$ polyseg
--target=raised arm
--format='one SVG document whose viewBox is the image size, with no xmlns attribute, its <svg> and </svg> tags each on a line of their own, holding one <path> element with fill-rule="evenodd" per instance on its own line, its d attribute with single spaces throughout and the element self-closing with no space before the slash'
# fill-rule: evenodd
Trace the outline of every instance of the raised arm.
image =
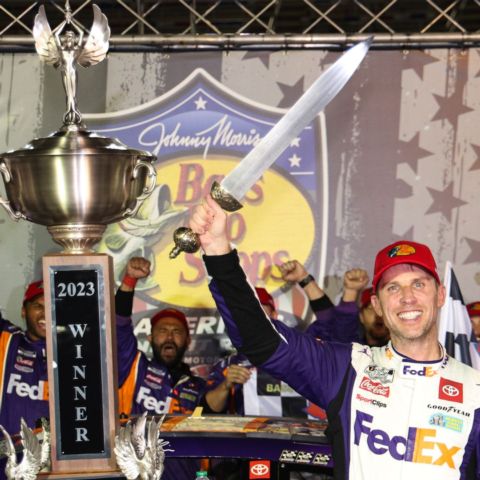
<svg viewBox="0 0 480 480">
<path fill-rule="evenodd" d="M 135 286 L 138 280 L 149 275 L 150 271 L 150 262 L 144 258 L 138 257 L 133 257 L 128 261 L 124 277 L 115 297 L 116 317 L 117 345 L 117 351 L 119 378 L 119 385 L 122 385 L 129 373 L 138 351 L 137 346 L 137 341 L 133 330 L 133 326 L 131 318 Z"/>
<path fill-rule="evenodd" d="M 206 254 L 204 259 L 207 270 L 212 279 L 209 286 L 233 343 L 249 360 L 277 378 L 284 380 L 301 394 L 324 407 L 338 391 L 349 364 L 351 352 L 349 347 L 320 344 L 313 338 L 296 332 L 279 324 L 278 330 L 264 312 L 253 288 L 249 283 L 240 265 L 237 253 L 231 250 L 226 233 L 226 213 L 208 196 L 205 202 L 193 210 L 190 223 L 191 229 L 199 235 L 200 242 Z"/>
</svg>

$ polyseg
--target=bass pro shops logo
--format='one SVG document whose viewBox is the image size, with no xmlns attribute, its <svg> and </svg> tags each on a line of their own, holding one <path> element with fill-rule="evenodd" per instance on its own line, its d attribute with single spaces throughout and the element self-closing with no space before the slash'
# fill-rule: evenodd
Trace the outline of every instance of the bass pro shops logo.
<svg viewBox="0 0 480 480">
<path fill-rule="evenodd" d="M 358 446 L 362 443 L 367 445 L 370 452 L 376 455 L 389 455 L 393 460 L 435 465 L 456 469 L 455 461 L 463 456 L 459 453 L 462 447 L 456 446 L 448 446 L 444 443 L 435 441 L 437 433 L 436 429 L 410 427 L 406 438 L 399 435 L 391 436 L 384 430 L 371 428 L 374 417 L 357 409 L 354 427 L 354 444 Z"/>
</svg>

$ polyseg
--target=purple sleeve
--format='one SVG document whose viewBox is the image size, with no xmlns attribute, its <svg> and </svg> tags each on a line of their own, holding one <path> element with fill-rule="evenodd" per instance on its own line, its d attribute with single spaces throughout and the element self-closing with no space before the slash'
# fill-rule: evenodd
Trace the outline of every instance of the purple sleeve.
<svg viewBox="0 0 480 480">
<path fill-rule="evenodd" d="M 305 333 L 323 340 L 343 343 L 360 342 L 359 317 L 359 310 L 356 302 L 347 302 L 341 301 L 339 305 L 330 307 L 330 308 L 318 311 L 315 311 L 316 319 L 307 329 Z"/>
<path fill-rule="evenodd" d="M 129 373 L 138 350 L 137 347 L 137 340 L 134 334 L 131 317 L 124 317 L 116 314 L 117 355 L 118 371 L 118 382 L 119 386 L 122 386 Z"/>
<path fill-rule="evenodd" d="M 227 359 L 222 359 L 213 366 L 207 379 L 206 390 L 207 392 L 214 389 L 219 385 L 225 380 L 224 371 L 227 366 Z"/>
<path fill-rule="evenodd" d="M 351 366 L 351 345 L 318 340 L 311 336 L 301 333 L 282 324 L 276 324 L 279 333 L 283 339 L 274 355 L 264 363 L 260 367 L 273 376 L 286 382 L 298 393 L 325 409 L 337 394 L 347 372 Z"/>
<path fill-rule="evenodd" d="M 299 333 L 279 323 L 274 323 L 265 315 L 253 288 L 249 283 L 240 265 L 236 250 L 220 256 L 204 257 L 207 270 L 211 277 L 210 288 L 231 340 L 250 361 L 273 376 L 286 382 L 299 393 L 325 409 L 338 392 L 351 363 L 351 345 L 321 342 L 310 336 Z"/>
</svg>

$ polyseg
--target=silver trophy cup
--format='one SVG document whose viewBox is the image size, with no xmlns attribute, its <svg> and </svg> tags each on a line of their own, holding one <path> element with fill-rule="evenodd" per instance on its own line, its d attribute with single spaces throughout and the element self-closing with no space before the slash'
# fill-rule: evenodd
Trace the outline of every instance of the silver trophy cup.
<svg viewBox="0 0 480 480">
<path fill-rule="evenodd" d="M 98 7 L 93 4 L 94 18 L 88 38 L 84 41 L 83 32 L 72 19 L 70 7 L 67 0 L 64 22 L 51 31 L 42 5 L 36 17 L 33 31 L 36 49 L 42 60 L 60 70 L 65 91 L 67 109 L 60 129 L 47 137 L 33 140 L 21 149 L 0 155 L 0 169 L 5 185 L 7 200 L 0 196 L 0 202 L 14 220 L 23 219 L 46 226 L 55 241 L 63 246 L 65 253 L 85 254 L 92 251 L 92 246 L 100 240 L 107 225 L 135 214 L 142 202 L 154 189 L 156 182 L 155 157 L 147 152 L 129 148 L 118 140 L 101 136 L 85 129 L 76 101 L 77 63 L 86 68 L 103 60 L 108 50 L 110 31 L 107 20 Z"/>
</svg>

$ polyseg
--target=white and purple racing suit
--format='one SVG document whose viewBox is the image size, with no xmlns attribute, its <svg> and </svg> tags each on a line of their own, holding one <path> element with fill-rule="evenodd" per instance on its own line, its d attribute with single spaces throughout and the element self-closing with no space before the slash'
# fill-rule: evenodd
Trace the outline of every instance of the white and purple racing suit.
<svg viewBox="0 0 480 480">
<path fill-rule="evenodd" d="M 203 257 L 211 279 L 210 288 L 233 343 L 254 364 L 287 383 L 299 393 L 326 410 L 329 422 L 328 434 L 332 444 L 335 465 L 334 472 L 336 479 L 381 480 L 427 480 L 480 479 L 479 457 L 480 453 L 480 373 L 444 354 L 437 361 L 419 362 L 401 355 L 389 344 L 384 347 L 368 347 L 357 343 L 343 344 L 317 340 L 278 323 L 274 325 L 264 313 L 253 289 L 249 284 L 240 266 L 237 253 L 234 251 L 225 255 Z"/>
</svg>

